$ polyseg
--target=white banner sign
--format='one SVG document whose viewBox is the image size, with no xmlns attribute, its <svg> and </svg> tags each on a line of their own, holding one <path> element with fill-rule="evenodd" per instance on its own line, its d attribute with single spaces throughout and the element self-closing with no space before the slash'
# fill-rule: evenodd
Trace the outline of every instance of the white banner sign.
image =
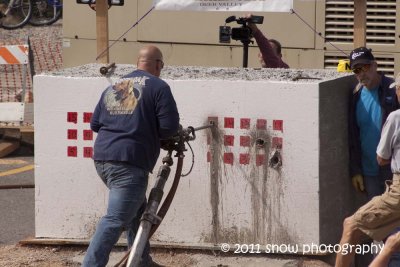
<svg viewBox="0 0 400 267">
<path fill-rule="evenodd" d="M 293 7 L 293 0 L 154 0 L 156 10 L 180 10 L 203 11 L 249 11 L 254 12 L 258 11 L 271 12 L 290 12 Z"/>
</svg>

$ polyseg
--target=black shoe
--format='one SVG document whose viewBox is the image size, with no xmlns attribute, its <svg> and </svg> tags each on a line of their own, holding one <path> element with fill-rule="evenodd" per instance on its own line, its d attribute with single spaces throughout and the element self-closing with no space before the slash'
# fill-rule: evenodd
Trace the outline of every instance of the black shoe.
<svg viewBox="0 0 400 267">
<path fill-rule="evenodd" d="M 151 261 L 149 265 L 146 267 L 166 267 L 166 266 L 159 264 L 153 261 Z"/>
<path fill-rule="evenodd" d="M 142 267 L 166 267 L 163 265 L 161 265 L 157 263 L 152 260 L 151 260 L 146 264 L 145 264 L 141 262 L 140 265 Z"/>
</svg>

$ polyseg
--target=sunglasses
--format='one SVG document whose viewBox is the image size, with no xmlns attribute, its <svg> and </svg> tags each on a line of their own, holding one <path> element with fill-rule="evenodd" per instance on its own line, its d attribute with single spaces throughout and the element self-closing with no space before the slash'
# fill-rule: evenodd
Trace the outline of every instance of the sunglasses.
<svg viewBox="0 0 400 267">
<path fill-rule="evenodd" d="M 360 67 L 352 69 L 352 72 L 357 75 L 358 74 L 359 74 L 362 72 L 360 71 L 365 72 L 369 70 L 371 65 L 369 64 L 365 64 L 367 65 L 364 65 Z"/>
</svg>

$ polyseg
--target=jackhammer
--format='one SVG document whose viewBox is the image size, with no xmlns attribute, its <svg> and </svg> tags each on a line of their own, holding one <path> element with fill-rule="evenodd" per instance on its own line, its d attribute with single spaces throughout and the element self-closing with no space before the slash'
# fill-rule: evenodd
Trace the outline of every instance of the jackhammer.
<svg viewBox="0 0 400 267">
<path fill-rule="evenodd" d="M 159 169 L 155 182 L 155 184 L 150 193 L 145 211 L 142 216 L 140 225 L 137 232 L 134 242 L 130 250 L 124 257 L 115 267 L 120 267 L 124 266 L 131 267 L 138 267 L 147 241 L 156 230 L 167 212 L 174 196 L 182 173 L 183 160 L 185 156 L 183 152 L 187 151 L 185 144 L 186 142 L 193 153 L 192 149 L 189 142 L 196 139 L 195 131 L 211 128 L 215 125 L 211 121 L 210 124 L 196 128 L 190 126 L 185 129 L 181 128 L 176 135 L 168 139 L 161 141 L 161 148 L 167 151 L 167 155 L 162 160 L 162 164 Z M 164 193 L 163 190 L 166 182 L 170 173 L 170 168 L 173 164 L 172 154 L 175 150 L 178 161 L 174 180 L 170 190 L 161 208 L 157 211 L 160 204 Z M 193 166 L 193 164 L 189 172 L 189 174 Z"/>
</svg>

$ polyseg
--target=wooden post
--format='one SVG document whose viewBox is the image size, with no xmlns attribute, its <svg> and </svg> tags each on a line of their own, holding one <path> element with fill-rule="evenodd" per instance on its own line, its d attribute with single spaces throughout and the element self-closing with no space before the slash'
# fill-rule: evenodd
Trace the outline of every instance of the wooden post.
<svg viewBox="0 0 400 267">
<path fill-rule="evenodd" d="M 97 57 L 99 57 L 96 62 L 103 63 L 109 63 L 109 51 L 107 50 L 108 46 L 109 39 L 108 30 L 108 0 L 97 0 L 96 3 L 96 22 L 97 44 Z M 101 56 L 99 55 L 102 54 Z"/>
<path fill-rule="evenodd" d="M 354 48 L 360 47 L 362 46 L 366 46 L 366 29 L 367 5 L 366 0 L 354 0 Z"/>
</svg>

